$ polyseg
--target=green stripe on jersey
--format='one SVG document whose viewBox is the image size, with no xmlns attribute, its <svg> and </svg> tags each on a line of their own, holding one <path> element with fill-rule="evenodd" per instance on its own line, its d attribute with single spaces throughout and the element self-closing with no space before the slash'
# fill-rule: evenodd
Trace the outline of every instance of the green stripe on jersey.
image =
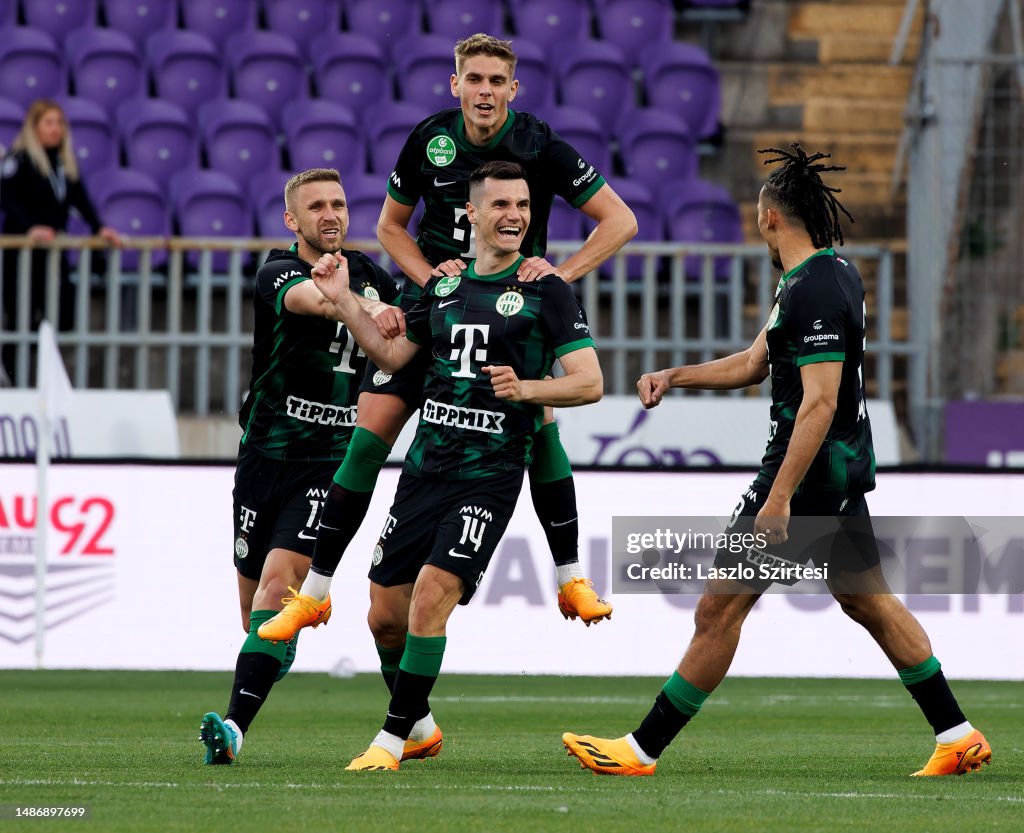
<svg viewBox="0 0 1024 833">
<path fill-rule="evenodd" d="M 801 357 L 796 359 L 795 364 L 799 367 L 809 364 L 827 362 L 843 362 L 845 359 L 845 352 L 831 352 Z"/>
</svg>

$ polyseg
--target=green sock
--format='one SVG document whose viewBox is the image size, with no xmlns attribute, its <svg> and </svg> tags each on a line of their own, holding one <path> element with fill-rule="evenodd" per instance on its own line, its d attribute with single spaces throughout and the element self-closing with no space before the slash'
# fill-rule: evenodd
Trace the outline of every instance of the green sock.
<svg viewBox="0 0 1024 833">
<path fill-rule="evenodd" d="M 710 694 L 694 686 L 679 675 L 677 670 L 666 682 L 662 690 L 675 708 L 683 714 L 692 717 L 697 713 Z"/>
<path fill-rule="evenodd" d="M 941 670 L 941 665 L 935 656 L 933 655 L 920 664 L 903 669 L 898 670 L 898 674 L 902 683 L 906 686 L 910 686 L 923 681 L 933 676 Z"/>
<path fill-rule="evenodd" d="M 363 493 L 373 492 L 379 473 L 390 453 L 391 447 L 371 431 L 357 426 L 353 431 L 344 459 L 334 476 L 333 482 L 349 491 Z"/>
<path fill-rule="evenodd" d="M 284 658 L 281 669 L 276 677 L 275 682 L 279 682 L 287 675 L 295 660 L 297 653 L 297 643 L 301 631 L 298 631 L 292 639 L 285 644 L 286 649 Z"/>
<path fill-rule="evenodd" d="M 389 691 L 393 691 L 395 679 L 399 669 L 399 665 L 405 650 L 405 645 L 394 648 L 389 648 L 376 643 L 376 647 L 381 663 L 381 672 Z"/>
<path fill-rule="evenodd" d="M 258 627 L 277 614 L 280 611 L 267 610 L 251 611 L 250 618 L 250 627 L 249 632 L 241 648 L 239 653 L 261 653 L 266 654 L 284 663 L 288 648 L 288 643 L 279 643 L 275 644 L 269 641 L 261 639 L 258 635 Z"/>
<path fill-rule="evenodd" d="M 563 479 L 572 476 L 571 465 L 560 439 L 558 425 L 554 422 L 543 425 L 533 436 L 532 459 L 529 469 L 530 484 L 541 484 Z"/>
<path fill-rule="evenodd" d="M 407 633 L 405 648 L 399 664 L 400 669 L 410 673 L 428 677 L 436 677 L 440 670 L 446 645 L 446 636 L 426 637 L 419 637 Z"/>
</svg>

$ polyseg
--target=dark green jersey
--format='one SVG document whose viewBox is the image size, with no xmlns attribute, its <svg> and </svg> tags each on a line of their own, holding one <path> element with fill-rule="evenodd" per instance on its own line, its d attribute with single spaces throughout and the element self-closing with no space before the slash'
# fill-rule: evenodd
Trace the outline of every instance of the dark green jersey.
<svg viewBox="0 0 1024 833">
<path fill-rule="evenodd" d="M 280 460 L 341 460 L 356 420 L 356 401 L 367 359 L 341 322 L 289 312 L 284 305 L 285 294 L 296 284 L 311 279 L 311 265 L 300 259 L 293 249 L 273 250 L 257 274 L 254 298 L 255 314 L 252 377 L 249 392 L 240 412 L 243 445 Z M 390 302 L 397 298 L 398 289 L 390 276 L 362 253 L 342 250 L 349 264 L 351 289 L 364 297 Z"/>
<path fill-rule="evenodd" d="M 803 395 L 800 367 L 813 362 L 843 362 L 836 413 L 825 439 L 807 473 L 801 488 L 860 494 L 874 488 L 875 461 L 863 382 L 863 366 L 866 318 L 863 282 L 855 267 L 829 248 L 816 254 L 783 276 L 776 291 L 776 303 L 768 322 L 767 341 L 772 388 L 771 429 L 767 449 L 753 487 L 759 491 L 769 491 L 786 453 Z"/>
<path fill-rule="evenodd" d="M 547 227 L 551 204 L 556 193 L 576 208 L 581 206 L 605 183 L 600 173 L 545 123 L 530 114 L 510 111 L 504 126 L 486 146 L 472 146 L 466 138 L 462 110 L 457 108 L 439 112 L 416 126 L 408 137 L 388 182 L 388 193 L 395 201 L 414 206 L 420 198 L 424 201 L 425 213 L 418 226 L 417 244 L 432 266 L 448 259 L 475 257 L 474 231 L 466 215 L 469 175 L 485 162 L 496 160 L 519 162 L 524 167 L 531 194 L 531 222 L 521 249 L 526 256 L 543 255 L 546 249 Z"/>
<path fill-rule="evenodd" d="M 593 345 L 585 315 L 568 284 L 551 275 L 527 284 L 515 277 L 518 262 L 494 275 L 477 275 L 473 261 L 460 278 L 432 278 L 406 318 L 408 338 L 431 351 L 417 432 L 405 461 L 405 471 L 413 475 L 457 479 L 479 478 L 526 467 L 529 463 L 533 434 L 539 429 L 544 411 L 540 406 L 496 398 L 489 374 L 481 369 L 488 365 L 511 365 L 520 379 L 541 379 L 548 375 L 556 358 Z"/>
</svg>

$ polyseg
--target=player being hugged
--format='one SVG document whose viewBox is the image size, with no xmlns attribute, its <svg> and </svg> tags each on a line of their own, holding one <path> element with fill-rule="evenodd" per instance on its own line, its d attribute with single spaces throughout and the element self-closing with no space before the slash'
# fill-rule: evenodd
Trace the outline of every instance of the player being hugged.
<svg viewBox="0 0 1024 833">
<path fill-rule="evenodd" d="M 470 601 L 514 511 L 545 405 L 568 407 L 596 402 L 602 397 L 603 379 L 585 316 L 569 285 L 553 274 L 531 282 L 520 280 L 521 246 L 530 221 L 530 193 L 523 168 L 516 163 L 498 161 L 485 164 L 471 173 L 467 213 L 477 232 L 478 256 L 459 276 L 431 278 L 418 302 L 406 313 L 404 336 L 386 340 L 350 290 L 346 259 L 325 254 L 312 269 L 313 279 L 371 359 L 389 374 L 407 364 L 421 350 L 430 350 L 420 418 L 391 509 L 373 555 L 369 623 L 377 644 L 404 643 L 384 726 L 365 753 L 353 759 L 348 770 L 398 770 L 400 760 L 414 757 L 406 745 L 412 731 L 424 747 L 439 749 L 442 735 L 434 724 L 427 699 L 441 667 L 447 620 L 456 606 Z M 557 358 L 566 374 L 558 379 L 546 378 Z"/>
</svg>

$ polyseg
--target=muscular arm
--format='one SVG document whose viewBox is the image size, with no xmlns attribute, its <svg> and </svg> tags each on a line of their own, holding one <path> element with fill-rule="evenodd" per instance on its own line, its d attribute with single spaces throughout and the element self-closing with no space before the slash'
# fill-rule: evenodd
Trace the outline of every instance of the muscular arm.
<svg viewBox="0 0 1024 833">
<path fill-rule="evenodd" d="M 325 253 L 313 267 L 311 284 L 315 284 L 314 289 L 319 291 L 332 310 L 327 317 L 343 322 L 367 356 L 386 372 L 393 373 L 410 361 L 420 347 L 403 336 L 387 338 L 381 334 L 377 324 L 362 303 L 365 299 L 354 294 L 350 288 L 347 260 Z"/>
<path fill-rule="evenodd" d="M 387 194 L 377 225 L 377 237 L 387 254 L 402 270 L 408 276 L 421 287 L 428 282 L 433 267 L 425 258 L 408 230 L 415 206 L 411 206 L 398 202 Z"/>
<path fill-rule="evenodd" d="M 766 331 L 764 327 L 747 350 L 719 359 L 697 365 L 684 366 L 667 369 L 643 375 L 637 383 L 638 394 L 645 408 L 652 408 L 659 404 L 667 390 L 674 387 L 695 389 L 719 390 L 740 388 L 761 383 L 769 373 Z"/>
<path fill-rule="evenodd" d="M 498 398 L 556 407 L 571 407 L 598 402 L 603 394 L 603 378 L 596 351 L 593 347 L 585 347 L 563 355 L 559 360 L 565 372 L 564 376 L 539 380 L 520 380 L 510 366 L 488 366 L 483 369 L 491 374 L 492 385 Z"/>
<path fill-rule="evenodd" d="M 579 209 L 589 217 L 596 221 L 597 225 L 584 243 L 582 247 L 559 266 L 558 270 L 567 282 L 573 282 L 594 269 L 611 257 L 637 233 L 638 228 L 636 218 L 632 211 L 609 185 L 605 184 Z"/>
<path fill-rule="evenodd" d="M 775 501 L 789 501 L 802 481 L 824 441 L 836 410 L 843 366 L 841 361 L 805 364 L 800 368 L 803 395 L 785 455 L 768 497 L 768 503 Z"/>
<path fill-rule="evenodd" d="M 339 320 L 335 305 L 324 296 L 312 281 L 302 281 L 289 288 L 285 295 L 284 305 L 287 310 L 295 314 L 322 317 L 334 320 Z M 373 317 L 396 308 L 378 300 L 372 300 L 358 295 L 354 295 L 357 302 Z"/>
</svg>

